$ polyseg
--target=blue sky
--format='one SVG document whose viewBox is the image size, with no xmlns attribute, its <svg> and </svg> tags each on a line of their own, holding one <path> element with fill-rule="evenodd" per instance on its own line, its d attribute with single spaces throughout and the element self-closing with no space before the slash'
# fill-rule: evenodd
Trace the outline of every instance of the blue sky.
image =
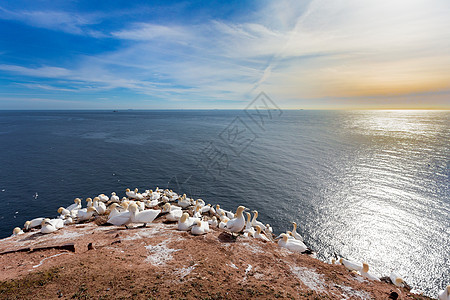
<svg viewBox="0 0 450 300">
<path fill-rule="evenodd" d="M 38 1 L 4 1 L 0 3 L 0 109 L 155 109 L 242 108 L 260 92 L 265 91 L 281 108 L 450 108 L 450 2 L 446 0 L 394 0 L 362 1 L 358 0 L 268 1 Z"/>
</svg>

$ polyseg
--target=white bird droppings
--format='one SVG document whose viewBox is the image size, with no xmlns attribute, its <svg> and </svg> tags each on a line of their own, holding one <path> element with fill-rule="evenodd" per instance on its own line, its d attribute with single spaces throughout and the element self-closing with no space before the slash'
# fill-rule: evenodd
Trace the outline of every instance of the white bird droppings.
<svg viewBox="0 0 450 300">
<path fill-rule="evenodd" d="M 61 253 L 53 255 L 49 257 L 47 257 L 41 260 L 39 264 L 32 267 L 35 268 L 36 268 L 42 265 L 45 260 L 55 257 L 65 254 L 70 254 L 66 252 L 62 253 Z"/>
<path fill-rule="evenodd" d="M 310 269 L 305 267 L 290 266 L 291 270 L 291 272 L 295 275 L 310 289 L 314 290 L 318 292 L 325 292 L 327 288 L 327 285 L 324 279 L 323 280 L 323 275 L 316 273 L 314 269 Z"/>
<path fill-rule="evenodd" d="M 172 249 L 167 247 L 167 245 L 170 240 L 166 240 L 154 246 L 150 245 L 144 247 L 151 253 L 148 257 L 147 255 L 146 261 L 149 262 L 155 266 L 160 266 L 173 259 L 172 253 L 175 252 L 182 250 L 180 249 Z"/>
</svg>

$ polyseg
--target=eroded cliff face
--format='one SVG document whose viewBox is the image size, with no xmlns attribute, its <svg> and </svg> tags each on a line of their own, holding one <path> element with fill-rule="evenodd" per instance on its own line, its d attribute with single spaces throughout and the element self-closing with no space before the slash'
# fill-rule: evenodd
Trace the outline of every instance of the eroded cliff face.
<svg viewBox="0 0 450 300">
<path fill-rule="evenodd" d="M 176 224 L 166 224 L 163 217 L 143 228 L 128 229 L 114 226 L 99 226 L 99 221 L 68 226 L 52 234 L 43 235 L 37 231 L 0 240 L 0 298 L 15 299 L 71 298 L 94 299 L 128 298 L 147 299 L 245 299 L 249 298 L 264 299 L 284 298 L 299 299 L 386 299 L 398 295 L 398 299 L 430 299 L 423 296 L 416 295 L 388 283 L 369 281 L 358 275 L 348 272 L 343 266 L 327 264 L 309 256 L 291 252 L 273 243 L 240 236 L 235 239 L 220 229 L 213 229 L 206 235 L 194 236 L 189 233 L 176 230 Z"/>
</svg>

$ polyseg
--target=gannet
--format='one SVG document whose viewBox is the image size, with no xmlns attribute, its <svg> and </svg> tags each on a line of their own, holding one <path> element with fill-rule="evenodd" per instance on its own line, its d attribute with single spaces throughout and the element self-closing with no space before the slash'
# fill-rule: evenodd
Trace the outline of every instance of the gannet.
<svg viewBox="0 0 450 300">
<path fill-rule="evenodd" d="M 207 233 L 210 231 L 208 222 L 198 220 L 193 227 L 192 226 L 191 233 L 194 235 L 202 235 Z"/>
<path fill-rule="evenodd" d="M 404 281 L 399 275 L 394 272 L 392 272 L 389 277 L 392 283 L 396 286 L 400 287 L 404 287 Z"/>
<path fill-rule="evenodd" d="M 150 191 L 150 200 L 159 200 L 160 196 L 161 197 L 160 193 L 156 192 L 157 191 L 153 192 L 151 189 Z"/>
<path fill-rule="evenodd" d="M 99 196 L 98 194 L 99 201 L 104 202 L 105 202 L 105 203 L 109 201 L 109 197 L 104 194 L 100 194 Z"/>
<path fill-rule="evenodd" d="M 219 216 L 221 221 L 228 222 L 230 219 L 224 214 L 226 213 L 222 211 L 220 216 Z"/>
<path fill-rule="evenodd" d="M 95 197 L 93 200 L 93 207 L 97 210 L 99 215 L 101 215 L 105 214 L 107 209 L 105 203 L 101 202 L 100 198 L 99 197 Z"/>
<path fill-rule="evenodd" d="M 438 299 L 441 300 L 450 300 L 450 285 L 446 285 L 448 286 L 443 290 L 439 291 L 438 295 Z"/>
<path fill-rule="evenodd" d="M 195 204 L 201 206 L 199 207 L 204 207 L 205 206 L 205 202 L 201 199 L 199 199 L 201 198 L 197 199 L 195 203 L 197 203 Z"/>
<path fill-rule="evenodd" d="M 298 240 L 292 239 L 288 239 L 288 237 L 286 234 L 282 234 L 282 239 L 279 240 L 278 243 L 280 247 L 283 247 L 288 249 L 294 252 L 303 253 L 307 252 L 309 250 L 307 246 L 302 242 Z"/>
<path fill-rule="evenodd" d="M 123 212 L 128 211 L 128 208 L 130 204 L 130 201 L 128 200 L 126 200 L 122 202 L 119 207 L 118 206 L 120 212 Z"/>
<path fill-rule="evenodd" d="M 156 210 L 150 209 L 142 211 L 138 211 L 138 206 L 135 204 L 131 204 L 129 208 L 129 210 L 131 213 L 131 223 L 144 223 L 144 224 L 153 222 L 154 219 L 158 216 L 161 211 L 162 210 Z"/>
<path fill-rule="evenodd" d="M 158 200 L 145 200 L 144 202 L 146 207 L 151 208 L 152 208 L 158 205 L 161 202 Z"/>
<path fill-rule="evenodd" d="M 22 229 L 19 227 L 15 227 L 13 230 L 13 232 L 11 236 L 16 236 L 24 233 Z"/>
<path fill-rule="evenodd" d="M 178 221 L 177 229 L 181 231 L 185 231 L 189 230 L 189 229 L 191 225 L 189 221 L 189 214 L 185 212 L 186 213 L 183 213 L 181 217 Z"/>
<path fill-rule="evenodd" d="M 227 218 L 225 219 L 221 219 L 221 220 L 218 225 L 218 226 L 220 229 L 224 229 L 226 227 L 226 223 L 230 220 Z"/>
<path fill-rule="evenodd" d="M 96 208 L 95 208 L 91 206 L 91 207 L 86 208 L 78 210 L 77 219 L 79 222 L 88 220 L 92 217 L 94 213 L 97 213 L 98 215 L 98 210 L 97 212 Z"/>
<path fill-rule="evenodd" d="M 195 206 L 193 217 L 197 218 L 201 218 L 202 215 L 201 214 L 200 209 L 201 207 L 197 205 L 198 206 Z"/>
<path fill-rule="evenodd" d="M 144 203 L 140 201 L 137 201 L 135 202 L 140 212 L 141 211 L 142 211 L 146 209 L 145 205 Z"/>
<path fill-rule="evenodd" d="M 252 221 L 251 220 L 252 226 L 256 226 L 256 225 L 260 226 L 261 229 L 266 227 L 265 226 L 262 222 L 261 222 L 257 220 L 258 214 L 259 213 L 255 210 L 251 212 L 255 213 L 254 214 Z"/>
<path fill-rule="evenodd" d="M 212 219 L 208 220 L 208 223 L 211 227 L 216 228 L 218 225 L 218 221 L 216 216 L 213 216 Z"/>
<path fill-rule="evenodd" d="M 216 208 L 215 210 L 219 217 L 223 214 L 221 213 L 225 214 L 225 211 L 222 209 L 221 209 L 219 204 L 216 204 Z"/>
<path fill-rule="evenodd" d="M 262 228 L 258 225 L 255 226 L 256 229 L 256 233 L 254 235 L 255 238 L 260 239 L 264 241 L 267 241 L 268 243 L 269 239 L 264 235 L 266 234 L 262 234 L 261 229 Z"/>
<path fill-rule="evenodd" d="M 209 204 L 207 205 L 206 205 L 202 207 L 201 208 L 200 210 L 202 214 L 209 212 L 211 208 L 211 205 Z"/>
<path fill-rule="evenodd" d="M 87 209 L 88 208 L 93 206 L 93 202 L 92 198 L 86 198 L 87 205 Z"/>
<path fill-rule="evenodd" d="M 339 261 L 341 264 L 345 266 L 348 270 L 353 271 L 357 271 L 361 272 L 363 267 L 362 264 L 350 261 L 346 259 L 342 258 L 340 258 Z"/>
<path fill-rule="evenodd" d="M 269 224 L 265 224 L 267 225 L 263 228 L 263 231 L 267 237 L 268 237 L 270 241 L 273 241 L 273 237 L 272 232 L 273 232 L 272 228 Z"/>
<path fill-rule="evenodd" d="M 50 220 L 46 218 L 41 223 L 41 233 L 46 234 L 54 232 L 58 229 L 48 221 L 50 221 Z"/>
<path fill-rule="evenodd" d="M 150 196 L 150 190 L 145 190 L 144 193 L 141 193 L 144 198 L 146 198 Z"/>
<path fill-rule="evenodd" d="M 137 198 L 136 197 L 136 192 L 132 191 L 128 188 L 126 190 L 126 194 L 128 198 L 133 199 Z"/>
<path fill-rule="evenodd" d="M 120 206 L 116 203 L 112 203 L 108 208 L 107 210 L 108 216 L 108 218 L 111 218 L 116 215 L 120 213 L 120 212 L 117 207 L 118 207 Z"/>
<path fill-rule="evenodd" d="M 68 215 L 71 215 L 71 212 L 63 207 L 60 207 L 57 211 L 60 215 L 64 217 Z"/>
<path fill-rule="evenodd" d="M 74 204 L 71 205 L 66 208 L 69 211 L 71 211 L 75 209 L 80 209 L 82 208 L 81 203 L 81 199 L 79 198 L 75 198 L 74 200 Z"/>
<path fill-rule="evenodd" d="M 131 221 L 131 212 L 127 210 L 126 211 L 115 214 L 109 218 L 107 222 L 114 225 L 118 226 L 125 225 L 129 224 Z"/>
<path fill-rule="evenodd" d="M 56 218 L 57 219 L 51 219 L 46 222 L 48 222 L 53 225 L 56 229 L 60 229 L 64 227 L 64 220 Z"/>
<path fill-rule="evenodd" d="M 296 240 L 295 239 L 292 235 L 292 232 L 290 231 L 286 231 L 286 233 L 283 233 L 276 237 L 275 240 L 277 240 L 283 238 L 283 234 L 286 234 L 288 237 L 288 239 L 292 239 Z"/>
<path fill-rule="evenodd" d="M 297 226 L 296 222 L 292 222 L 293 226 L 292 234 L 294 238 L 298 240 L 303 241 L 303 237 L 298 233 L 297 232 Z"/>
<path fill-rule="evenodd" d="M 64 221 L 64 225 L 67 225 L 75 223 L 73 222 L 73 218 L 69 216 L 70 217 L 67 217 Z"/>
<path fill-rule="evenodd" d="M 369 265 L 365 262 L 363 262 L 363 267 L 361 271 L 360 272 L 362 276 L 370 280 L 380 281 L 381 280 L 377 277 L 369 273 Z"/>
<path fill-rule="evenodd" d="M 41 218 L 37 218 L 30 220 L 32 221 L 26 221 L 24 225 L 25 230 L 30 230 L 30 229 L 41 225 L 41 224 L 44 219 L 45 218 L 39 217 Z"/>
<path fill-rule="evenodd" d="M 161 197 L 162 202 L 166 203 L 169 202 L 169 198 L 165 195 Z"/>
<path fill-rule="evenodd" d="M 184 212 L 180 209 L 173 209 L 175 210 L 170 210 L 166 217 L 167 220 L 170 221 L 178 221 L 181 217 L 183 213 Z"/>
<path fill-rule="evenodd" d="M 241 232 L 244 228 L 245 224 L 245 219 L 243 215 L 243 210 L 244 212 L 245 208 L 244 206 L 240 206 L 237 208 L 236 217 L 233 219 L 229 220 L 226 224 L 225 229 L 233 233 L 237 233 Z"/>
<path fill-rule="evenodd" d="M 249 236 L 254 237 L 255 232 L 256 232 L 252 225 L 251 224 L 251 214 L 247 212 L 246 211 L 247 219 L 244 230 L 244 236 L 249 237 Z"/>
<path fill-rule="evenodd" d="M 178 206 L 174 205 L 169 204 L 171 203 L 165 203 L 163 207 L 162 212 L 165 213 L 175 210 L 182 210 L 182 208 Z"/>
<path fill-rule="evenodd" d="M 110 198 L 111 202 L 115 203 L 119 203 L 120 202 L 120 198 L 119 198 L 114 191 L 113 193 L 112 191 L 111 196 Z"/>
<path fill-rule="evenodd" d="M 183 208 L 185 208 L 191 205 L 190 199 L 188 198 L 186 198 L 186 194 L 184 194 L 182 198 L 178 199 L 178 205 L 182 207 Z"/>
<path fill-rule="evenodd" d="M 216 211 L 214 207 L 211 205 L 210 208 L 210 212 L 212 215 L 216 215 Z"/>
<path fill-rule="evenodd" d="M 136 187 L 135 190 L 135 198 L 138 200 L 143 200 L 144 198 L 142 194 L 138 193 L 138 189 Z"/>
</svg>

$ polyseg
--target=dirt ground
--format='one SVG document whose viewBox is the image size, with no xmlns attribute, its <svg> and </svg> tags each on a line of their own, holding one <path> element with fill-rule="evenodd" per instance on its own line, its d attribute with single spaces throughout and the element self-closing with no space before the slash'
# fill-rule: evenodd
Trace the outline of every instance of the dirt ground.
<svg viewBox="0 0 450 300">
<path fill-rule="evenodd" d="M 401 289 L 384 282 L 369 281 L 358 275 L 348 272 L 343 266 L 327 264 L 307 255 L 293 253 L 273 243 L 240 236 L 235 239 L 221 229 L 215 229 L 206 235 L 196 236 L 176 230 L 176 225 L 163 223 L 164 217 L 143 228 L 128 229 L 114 226 L 98 226 L 100 221 L 68 226 L 52 234 L 42 235 L 38 231 L 0 240 L 0 299 L 196 299 L 394 299 L 397 294 L 399 299 L 431 299 L 426 297 L 409 293 L 407 289 Z"/>
</svg>

